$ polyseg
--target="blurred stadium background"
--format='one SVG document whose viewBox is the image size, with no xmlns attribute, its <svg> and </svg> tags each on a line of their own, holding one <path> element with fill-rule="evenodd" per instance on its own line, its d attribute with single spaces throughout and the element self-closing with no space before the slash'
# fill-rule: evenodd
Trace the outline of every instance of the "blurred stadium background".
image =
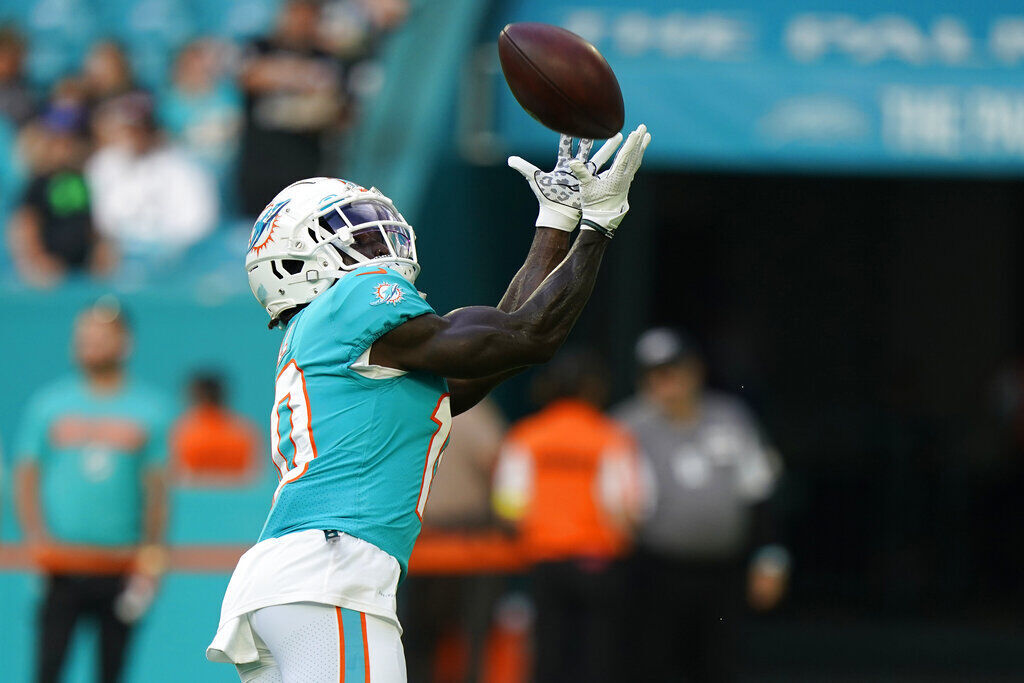
<svg viewBox="0 0 1024 683">
<path fill-rule="evenodd" d="M 615 400 L 633 391 L 633 342 L 651 324 L 682 325 L 704 348 L 712 385 L 739 396 L 755 411 L 787 465 L 776 501 L 793 561 L 792 589 L 778 610 L 743 619 L 743 681 L 1019 681 L 1024 675 L 1023 582 L 1024 370 L 1019 312 L 1024 198 L 1024 5 L 992 1 L 633 0 L 326 0 L 315 23 L 319 52 L 295 70 L 327 68 L 336 108 L 311 112 L 303 130 L 280 132 L 242 73 L 260 37 L 274 34 L 279 0 L 0 0 L 0 208 L 6 217 L 20 217 L 36 181 L 55 172 L 47 151 L 70 138 L 85 160 L 147 116 L 182 155 L 176 160 L 218 192 L 187 230 L 137 239 L 124 226 L 125 207 L 106 224 L 37 250 L 12 219 L 0 252 L 3 484 L 0 490 L 0 680 L 30 681 L 39 580 L 22 550 L 11 485 L 12 445 L 29 395 L 70 368 L 69 337 L 74 313 L 102 294 L 115 293 L 131 313 L 137 330 L 132 372 L 185 405 L 185 383 L 193 371 L 212 368 L 226 379 L 229 406 L 264 431 L 278 334 L 267 330 L 242 273 L 242 255 L 253 216 L 237 171 L 259 183 L 261 150 L 294 136 L 303 175 L 336 174 L 386 191 L 418 230 L 422 288 L 438 310 L 496 302 L 528 247 L 535 208 L 532 197 L 503 159 L 517 153 L 544 167 L 556 139 L 519 109 L 500 77 L 493 40 L 507 21 L 542 21 L 565 26 L 594 42 L 616 71 L 625 94 L 627 127 L 646 122 L 655 139 L 633 192 L 632 209 L 573 340 L 603 352 Z M 235 672 L 204 660 L 235 551 L 255 539 L 276 481 L 261 453 L 257 479 L 230 486 L 177 485 L 172 492 L 169 537 L 176 561 L 135 640 L 126 672 L 129 681 L 234 680 Z M 500 389 L 497 401 L 510 420 L 528 414 L 527 377 Z M 74 646 L 66 681 L 92 680 L 91 634 Z M 91 196 L 118 196 L 116 177 L 85 171 Z M 420 563 L 423 573 L 450 571 L 457 558 Z M 119 80 L 117 60 L 109 39 L 127 56 L 131 76 Z"/>
</svg>

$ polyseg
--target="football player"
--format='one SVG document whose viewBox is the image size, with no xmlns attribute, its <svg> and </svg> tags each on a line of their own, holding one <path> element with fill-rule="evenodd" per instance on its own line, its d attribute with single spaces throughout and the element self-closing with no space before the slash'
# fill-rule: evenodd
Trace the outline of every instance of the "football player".
<svg viewBox="0 0 1024 683">
<path fill-rule="evenodd" d="M 285 330 L 278 358 L 269 448 L 280 479 L 258 543 L 241 557 L 225 594 L 218 633 L 206 652 L 209 660 L 235 663 L 243 682 L 406 681 L 405 665 L 395 601 L 396 588 L 405 574 L 431 484 L 449 435 L 452 416 L 468 409 L 502 381 L 526 367 L 549 360 L 568 335 L 590 295 L 603 254 L 628 209 L 627 193 L 651 137 L 642 125 L 629 134 L 608 170 L 600 171 L 622 141 L 621 134 L 608 141 L 590 158 L 591 140 L 581 140 L 573 157 L 571 138 L 561 137 L 556 168 L 546 173 L 515 156 L 508 163 L 527 179 L 540 204 L 534 240 L 525 262 L 497 307 L 465 307 L 439 317 L 413 285 L 419 272 L 414 232 L 386 195 L 340 179 L 316 178 L 295 182 L 273 199 L 255 223 L 245 266 L 253 293 L 270 316 L 270 325 Z M 581 230 L 570 247 L 571 234 L 578 225 Z"/>
</svg>

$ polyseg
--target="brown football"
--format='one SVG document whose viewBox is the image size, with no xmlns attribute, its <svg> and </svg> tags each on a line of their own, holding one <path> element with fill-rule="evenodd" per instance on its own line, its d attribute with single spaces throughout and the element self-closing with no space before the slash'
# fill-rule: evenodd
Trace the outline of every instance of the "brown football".
<svg viewBox="0 0 1024 683">
<path fill-rule="evenodd" d="M 558 132 L 576 137 L 607 139 L 621 130 L 624 120 L 624 106 L 620 87 L 614 73 L 604 58 L 594 46 L 576 34 L 549 24 L 524 22 L 509 24 L 501 31 L 498 41 L 498 53 L 504 75 L 511 91 L 521 106 L 540 123 Z"/>
</svg>

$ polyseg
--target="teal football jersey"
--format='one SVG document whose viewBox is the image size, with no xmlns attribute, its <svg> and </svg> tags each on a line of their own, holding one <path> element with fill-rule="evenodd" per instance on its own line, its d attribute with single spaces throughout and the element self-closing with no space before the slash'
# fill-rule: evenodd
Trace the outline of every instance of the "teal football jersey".
<svg viewBox="0 0 1024 683">
<path fill-rule="evenodd" d="M 143 539 L 144 477 L 147 468 L 163 466 L 166 459 L 166 432 L 173 415 L 172 408 L 160 394 L 142 385 L 130 382 L 112 394 L 95 394 L 81 377 L 69 377 L 42 390 L 32 399 L 23 423 L 15 453 L 19 460 L 37 464 L 40 475 L 40 493 L 47 530 L 61 542 L 94 545 L 132 545 Z"/>
<path fill-rule="evenodd" d="M 376 339 L 409 319 L 434 311 L 412 285 L 392 270 L 368 265 L 352 271 L 290 320 L 279 352 L 274 406 L 271 415 L 271 454 L 280 479 L 260 540 L 309 529 L 338 530 L 368 542 L 397 558 L 404 577 L 432 480 L 448 438 L 452 420 L 446 379 L 426 373 L 379 371 L 373 377 L 352 367 Z"/>
</svg>

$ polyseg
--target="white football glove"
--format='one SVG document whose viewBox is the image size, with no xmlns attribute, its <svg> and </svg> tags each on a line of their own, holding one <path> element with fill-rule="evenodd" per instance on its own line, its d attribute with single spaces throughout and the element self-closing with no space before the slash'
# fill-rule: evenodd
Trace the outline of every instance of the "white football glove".
<svg viewBox="0 0 1024 683">
<path fill-rule="evenodd" d="M 536 227 L 548 227 L 570 232 L 579 224 L 581 217 L 581 202 L 578 178 L 570 171 L 569 162 L 576 161 L 595 172 L 609 159 L 622 138 L 620 133 L 605 143 L 588 162 L 593 141 L 589 139 L 580 139 L 577 154 L 572 158 L 572 138 L 566 135 L 560 137 L 556 167 L 551 172 L 544 172 L 521 157 L 513 156 L 508 159 L 508 165 L 523 175 L 538 200 L 539 208 Z"/>
<path fill-rule="evenodd" d="M 581 229 L 595 230 L 610 238 L 629 209 L 628 192 L 634 176 L 639 168 L 645 151 L 651 139 L 645 125 L 641 124 L 636 130 L 630 133 L 610 168 L 602 173 L 597 173 L 575 158 L 568 161 L 569 167 L 580 182 L 580 192 L 582 203 Z"/>
</svg>

